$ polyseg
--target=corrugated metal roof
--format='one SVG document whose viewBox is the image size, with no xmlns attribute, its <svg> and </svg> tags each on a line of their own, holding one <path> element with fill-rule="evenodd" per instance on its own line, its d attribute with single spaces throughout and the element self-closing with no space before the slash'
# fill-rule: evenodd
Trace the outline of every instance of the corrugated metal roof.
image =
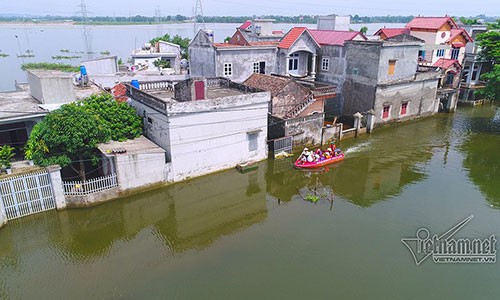
<svg viewBox="0 0 500 300">
<path fill-rule="evenodd" d="M 416 17 L 405 26 L 406 28 L 415 29 L 431 29 L 436 30 L 438 29 L 445 24 L 448 23 L 451 25 L 451 28 L 458 28 L 458 27 L 451 17 L 447 16 L 443 17 Z"/>
<path fill-rule="evenodd" d="M 359 35 L 366 39 L 360 32 L 352 31 L 347 31 L 325 30 L 316 30 L 310 29 L 309 31 L 318 44 L 323 45 L 338 45 L 343 46 L 346 41 L 354 39 L 355 37 Z"/>
<path fill-rule="evenodd" d="M 245 30 L 249 28 L 252 24 L 251 20 L 248 20 L 246 21 L 241 25 L 237 28 L 241 29 L 245 29 Z"/>
<path fill-rule="evenodd" d="M 280 48 L 289 49 L 295 42 L 307 29 L 306 27 L 294 27 L 286 34 L 280 42 L 278 46 Z"/>
<path fill-rule="evenodd" d="M 408 35 L 410 32 L 409 28 L 382 28 L 378 30 L 374 35 L 381 35 L 382 33 L 388 38 L 392 38 L 392 37 L 407 33 Z"/>
<path fill-rule="evenodd" d="M 453 59 L 439 58 L 433 65 L 433 67 L 439 67 L 443 69 L 447 69 L 456 64 L 461 68 L 461 66 L 459 62 L 457 60 Z"/>
</svg>

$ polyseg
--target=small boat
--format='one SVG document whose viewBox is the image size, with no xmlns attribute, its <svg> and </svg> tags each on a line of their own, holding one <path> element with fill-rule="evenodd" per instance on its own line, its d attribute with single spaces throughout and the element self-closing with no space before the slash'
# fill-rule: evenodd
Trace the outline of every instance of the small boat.
<svg viewBox="0 0 500 300">
<path fill-rule="evenodd" d="M 298 168 L 302 168 L 309 169 L 322 167 L 342 160 L 344 159 L 344 155 L 343 153 L 339 153 L 339 154 L 323 160 L 315 161 L 312 162 L 302 161 L 300 155 L 299 158 L 295 161 L 294 166 Z"/>
</svg>

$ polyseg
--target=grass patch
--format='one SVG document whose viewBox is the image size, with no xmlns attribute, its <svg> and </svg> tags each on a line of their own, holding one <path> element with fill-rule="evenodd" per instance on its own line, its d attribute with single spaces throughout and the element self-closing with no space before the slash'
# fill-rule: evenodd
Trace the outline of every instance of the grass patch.
<svg viewBox="0 0 500 300">
<path fill-rule="evenodd" d="M 7 57 L 10 55 L 5 53 L 0 53 L 0 57 Z"/>
<path fill-rule="evenodd" d="M 54 63 L 41 62 L 39 63 L 26 63 L 21 65 L 21 69 L 24 70 L 32 69 L 45 70 L 57 70 L 65 72 L 79 72 L 79 67 L 66 64 Z"/>
</svg>

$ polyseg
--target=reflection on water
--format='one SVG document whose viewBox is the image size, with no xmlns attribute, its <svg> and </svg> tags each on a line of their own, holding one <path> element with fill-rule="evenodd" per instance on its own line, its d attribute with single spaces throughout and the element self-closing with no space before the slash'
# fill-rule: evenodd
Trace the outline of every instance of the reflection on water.
<svg viewBox="0 0 500 300">
<path fill-rule="evenodd" d="M 470 134 L 466 137 L 461 147 L 465 155 L 463 163 L 464 168 L 468 171 L 468 174 L 472 182 L 479 187 L 480 191 L 484 194 L 489 203 L 496 208 L 500 208 L 500 190 L 499 185 L 500 173 L 499 158 L 498 154 L 500 149 L 500 109 L 494 106 L 487 107 L 478 109 L 478 108 L 472 110 L 465 127 Z"/>
<path fill-rule="evenodd" d="M 438 230 L 448 228 L 465 215 L 475 214 L 471 227 L 473 236 L 490 235 L 500 228 L 497 210 L 488 206 L 500 207 L 500 163 L 497 152 L 500 147 L 499 111 L 495 106 L 461 110 L 453 115 L 441 115 L 410 123 L 378 129 L 372 134 L 338 143 L 347 155 L 344 161 L 316 171 L 303 171 L 292 168 L 293 159 L 263 161 L 256 171 L 244 174 L 231 170 L 203 177 L 125 198 L 93 208 L 44 213 L 10 222 L 0 230 L 0 299 L 156 299 L 177 298 L 188 299 L 209 298 L 213 299 L 260 298 L 319 299 L 331 298 L 350 299 L 397 299 L 401 297 L 387 297 L 387 292 L 396 286 L 406 294 L 421 295 L 420 286 L 428 286 L 437 292 L 440 299 L 470 299 L 478 295 L 464 287 L 486 285 L 493 294 L 498 295 L 498 266 L 464 266 L 444 268 L 430 263 L 417 268 L 399 239 L 411 235 L 422 225 Z M 444 290 L 434 284 L 444 280 L 460 289 Z M 309 194 L 321 199 L 315 204 L 303 200 Z M 368 283 L 359 290 L 358 279 Z"/>
</svg>

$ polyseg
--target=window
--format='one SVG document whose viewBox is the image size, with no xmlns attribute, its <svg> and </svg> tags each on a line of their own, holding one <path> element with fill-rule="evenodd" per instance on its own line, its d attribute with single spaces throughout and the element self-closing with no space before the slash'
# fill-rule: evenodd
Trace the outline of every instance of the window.
<svg viewBox="0 0 500 300">
<path fill-rule="evenodd" d="M 426 57 L 426 51 L 424 50 L 419 50 L 418 53 L 418 61 L 424 61 Z"/>
<path fill-rule="evenodd" d="M 445 53 L 445 50 L 443 49 L 440 49 L 436 50 L 436 56 L 439 57 L 443 57 Z"/>
<path fill-rule="evenodd" d="M 295 54 L 290 55 L 289 64 L 289 70 L 298 70 L 298 60 L 299 54 L 295 53 Z"/>
<path fill-rule="evenodd" d="M 253 65 L 253 73 L 259 73 L 260 69 L 259 68 L 259 64 L 258 62 L 254 62 Z"/>
<path fill-rule="evenodd" d="M 224 76 L 232 76 L 232 63 L 224 63 Z"/>
<path fill-rule="evenodd" d="M 247 134 L 249 145 L 248 143 L 248 147 L 249 151 L 254 151 L 258 150 L 258 140 L 259 132 L 248 132 Z"/>
<path fill-rule="evenodd" d="M 394 75 L 395 70 L 396 60 L 389 60 L 388 76 L 389 75 Z"/>
<path fill-rule="evenodd" d="M 329 59 L 328 57 L 324 57 L 323 59 L 322 57 L 321 70 L 324 71 L 328 71 L 329 69 Z"/>
<path fill-rule="evenodd" d="M 388 105 L 384 105 L 383 109 L 382 118 L 382 119 L 386 119 L 389 118 L 390 112 L 390 107 L 392 106 Z"/>
<path fill-rule="evenodd" d="M 256 73 L 265 74 L 265 61 L 261 61 L 263 62 L 254 62 L 253 65 L 253 73 Z"/>
<path fill-rule="evenodd" d="M 408 106 L 408 102 L 405 102 L 401 104 L 401 108 L 400 115 L 403 116 L 407 114 Z"/>
<path fill-rule="evenodd" d="M 451 59 L 453 59 L 457 60 L 459 55 L 460 49 L 461 48 L 453 48 L 451 51 Z"/>
</svg>

